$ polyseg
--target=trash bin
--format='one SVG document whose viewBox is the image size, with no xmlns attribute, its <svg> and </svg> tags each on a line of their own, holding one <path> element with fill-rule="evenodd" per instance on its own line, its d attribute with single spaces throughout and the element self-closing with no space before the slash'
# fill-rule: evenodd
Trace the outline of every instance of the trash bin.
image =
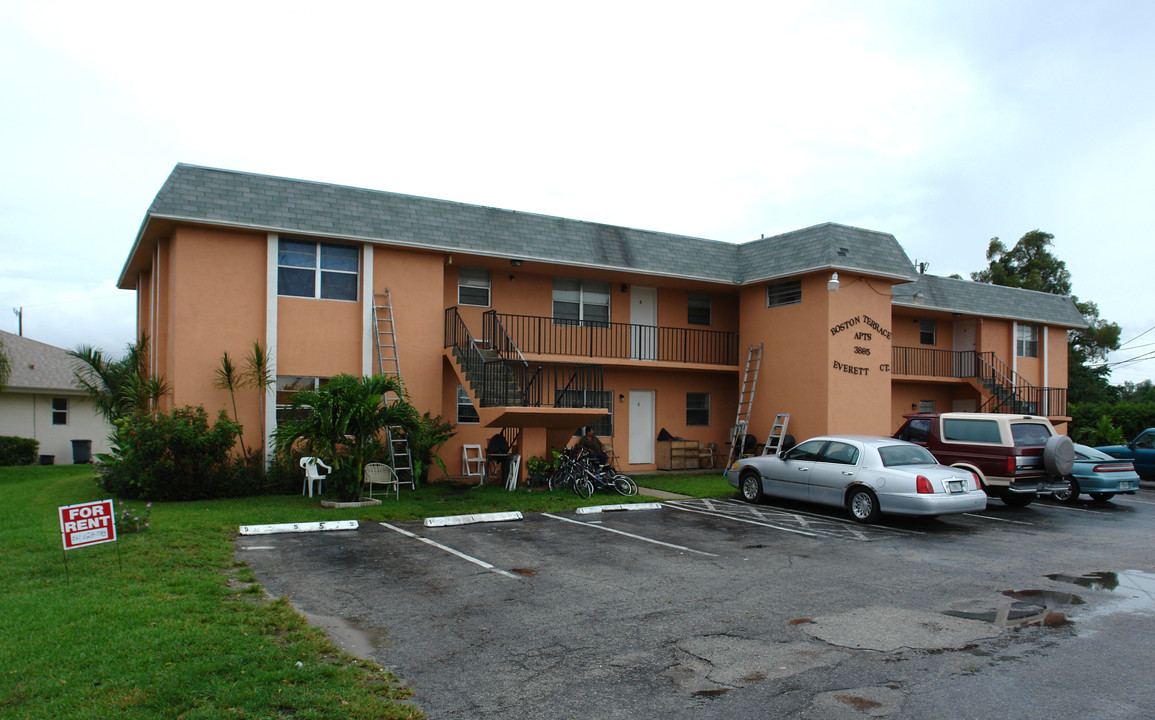
<svg viewBox="0 0 1155 720">
<path fill-rule="evenodd" d="M 46 465 L 54 465 L 55 455 L 39 455 L 39 464 L 43 466 Z"/>
<path fill-rule="evenodd" d="M 87 464 L 91 462 L 91 456 L 92 440 L 72 440 L 73 460 L 74 464 Z"/>
</svg>

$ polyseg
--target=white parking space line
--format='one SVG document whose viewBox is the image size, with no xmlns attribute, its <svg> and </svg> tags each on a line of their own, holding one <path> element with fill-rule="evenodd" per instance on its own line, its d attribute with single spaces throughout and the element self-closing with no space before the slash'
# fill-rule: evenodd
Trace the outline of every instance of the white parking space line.
<svg viewBox="0 0 1155 720">
<path fill-rule="evenodd" d="M 1091 510 L 1089 509 L 1056 504 L 1046 504 L 1041 507 L 1045 507 L 1091 514 L 1105 514 L 1101 511 Z"/>
<path fill-rule="evenodd" d="M 698 550 L 634 534 L 597 524 L 575 520 L 547 513 L 541 513 L 546 517 L 583 526 L 601 530 L 621 535 L 635 539 L 683 551 L 711 557 L 718 557 L 716 554 Z"/>
<path fill-rule="evenodd" d="M 1155 505 L 1155 502 L 1127 498 L 1115 497 L 1112 501 L 1114 502 L 1130 504 L 1142 504 Z"/>
<path fill-rule="evenodd" d="M 825 536 L 830 536 L 831 534 L 825 533 L 806 531 L 775 524 L 770 522 L 753 520 L 746 518 L 738 517 L 723 512 L 702 510 L 684 506 L 676 503 L 666 502 L 667 506 L 681 511 L 706 515 L 774 529 L 815 538 Z"/>
<path fill-rule="evenodd" d="M 975 513 L 965 513 L 963 514 L 969 517 L 974 517 L 982 519 L 991 520 L 1015 524 L 1028 525 L 1032 525 L 1034 524 L 1029 522 L 997 517 L 995 516 L 983 515 Z"/>
<path fill-rule="evenodd" d="M 812 533 L 816 533 L 826 536 L 842 537 L 846 532 L 861 540 L 869 540 L 868 536 L 862 533 L 862 525 L 851 520 L 794 510 L 788 510 L 766 506 L 756 506 L 748 503 L 735 501 L 721 501 L 715 509 L 720 513 L 738 512 L 743 515 L 753 515 L 769 522 L 776 518 L 786 517 Z M 923 531 L 877 525 L 871 525 L 868 531 L 872 533 L 892 533 L 904 535 L 926 535 Z M 665 502 L 668 507 L 700 512 L 689 507 L 694 501 L 678 501 Z M 837 532 L 814 526 L 807 518 L 839 528 Z M 810 534 L 805 531 L 794 528 L 779 528 L 802 534 Z M 741 519 L 729 514 L 725 514 L 720 516 L 735 519 Z M 769 527 L 778 527 L 770 523 Z"/>
<path fill-rule="evenodd" d="M 474 564 L 478 565 L 490 571 L 519 581 L 520 577 L 512 573 L 497 568 L 491 564 L 479 559 L 468 555 L 425 537 L 419 536 L 411 532 L 382 521 L 382 526 L 406 536 L 420 541 L 442 550 Z"/>
</svg>

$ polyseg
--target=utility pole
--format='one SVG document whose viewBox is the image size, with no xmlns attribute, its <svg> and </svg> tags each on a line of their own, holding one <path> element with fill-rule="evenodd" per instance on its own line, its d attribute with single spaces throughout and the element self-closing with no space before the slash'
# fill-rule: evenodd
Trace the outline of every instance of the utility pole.
<svg viewBox="0 0 1155 720">
<path fill-rule="evenodd" d="M 22 316 L 23 310 L 22 306 L 18 308 L 13 308 L 13 313 L 17 316 L 18 320 L 18 335 L 22 337 Z"/>
</svg>

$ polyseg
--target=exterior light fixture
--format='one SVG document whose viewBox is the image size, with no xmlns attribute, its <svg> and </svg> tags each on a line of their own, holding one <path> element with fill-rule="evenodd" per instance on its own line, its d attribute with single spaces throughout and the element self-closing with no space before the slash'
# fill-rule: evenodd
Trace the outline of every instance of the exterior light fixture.
<svg viewBox="0 0 1155 720">
<path fill-rule="evenodd" d="M 837 272 L 833 272 L 830 279 L 827 284 L 828 291 L 833 292 L 838 292 L 840 285 Z"/>
<path fill-rule="evenodd" d="M 511 266 L 516 267 L 521 267 L 523 263 L 523 261 L 518 259 L 511 259 L 510 262 Z"/>
</svg>

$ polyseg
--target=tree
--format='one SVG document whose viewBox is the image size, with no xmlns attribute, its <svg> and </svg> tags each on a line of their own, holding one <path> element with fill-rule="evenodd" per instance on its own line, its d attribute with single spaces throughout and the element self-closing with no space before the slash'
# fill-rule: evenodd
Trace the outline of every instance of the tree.
<svg viewBox="0 0 1155 720">
<path fill-rule="evenodd" d="M 300 447 L 305 453 L 320 457 L 333 466 L 333 473 L 341 500 L 356 500 L 360 497 L 361 480 L 365 459 L 380 447 L 379 434 L 388 426 L 400 426 L 411 432 L 416 423 L 417 413 L 408 401 L 401 381 L 395 376 L 377 375 L 359 378 L 342 373 L 318 389 L 298 392 L 292 398 L 288 412 L 273 433 L 278 453 L 286 457 L 294 447 Z M 386 404 L 383 399 L 388 392 L 402 398 Z"/>
<path fill-rule="evenodd" d="M 991 239 L 986 255 L 988 268 L 971 274 L 974 281 L 1064 295 L 1071 295 L 1071 275 L 1063 261 L 1055 257 L 1049 250 L 1054 235 L 1036 229 L 1023 235 L 1013 248 L 1009 249 L 996 237 Z M 1088 323 L 1087 328 L 1068 331 L 1068 399 L 1072 402 L 1103 401 L 1112 393 L 1107 381 L 1109 370 L 1104 366 L 1092 366 L 1092 362 L 1105 360 L 1109 352 L 1118 349 L 1121 327 L 1100 318 L 1097 305 L 1090 301 L 1082 302 L 1075 296 L 1070 297 Z"/>
<path fill-rule="evenodd" d="M 971 273 L 972 280 L 991 284 L 1028 289 L 1069 296 L 1071 288 L 1071 276 L 1064 263 L 1053 256 L 1049 250 L 1054 235 L 1036 229 L 1025 234 L 1010 251 L 997 237 L 991 239 L 986 255 L 988 266 L 985 270 Z"/>
<path fill-rule="evenodd" d="M 160 398 L 170 393 L 171 388 L 163 378 L 150 373 L 148 337 L 142 334 L 138 342 L 128 344 L 124 358 L 113 360 L 106 358 L 102 350 L 85 345 L 67 353 L 83 363 L 74 373 L 81 387 L 92 399 L 97 410 L 111 423 L 138 412 L 156 415 Z"/>
<path fill-rule="evenodd" d="M 6 387 L 11 374 L 11 366 L 3 340 L 0 338 L 0 392 L 2 392 Z"/>
</svg>

